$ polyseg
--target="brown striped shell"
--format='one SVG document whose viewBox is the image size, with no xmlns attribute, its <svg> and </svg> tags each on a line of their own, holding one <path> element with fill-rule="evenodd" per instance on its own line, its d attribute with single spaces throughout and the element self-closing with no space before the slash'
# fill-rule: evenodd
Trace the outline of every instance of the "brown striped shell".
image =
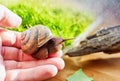
<svg viewBox="0 0 120 81">
<path fill-rule="evenodd" d="M 40 59 L 42 59 L 47 58 L 49 53 L 53 53 L 57 51 L 59 50 L 57 49 L 61 49 L 59 47 L 61 46 L 58 44 L 61 44 L 59 43 L 63 41 L 62 38 L 55 38 L 52 34 L 50 30 L 46 27 L 42 25 L 37 25 L 33 27 L 28 29 L 29 30 L 24 31 L 21 35 L 21 47 L 24 53 L 29 54 L 30 54 L 34 57 Z"/>
</svg>

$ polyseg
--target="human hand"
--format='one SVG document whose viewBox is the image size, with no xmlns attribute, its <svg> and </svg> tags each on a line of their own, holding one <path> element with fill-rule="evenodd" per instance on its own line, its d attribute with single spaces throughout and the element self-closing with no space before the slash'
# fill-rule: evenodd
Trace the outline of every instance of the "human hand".
<svg viewBox="0 0 120 81">
<path fill-rule="evenodd" d="M 59 51 L 55 54 L 50 54 L 48 59 L 44 60 L 37 60 L 32 57 L 29 55 L 22 52 L 21 47 L 20 36 L 21 38 L 21 33 L 16 32 L 8 30 L 6 30 L 2 28 L 0 28 L 0 81 L 39 81 L 47 79 L 52 77 L 56 75 L 58 71 L 63 69 L 64 67 L 64 61 L 59 57 L 62 55 L 62 51 L 61 50 Z M 13 27 L 19 26 L 21 22 L 21 18 L 16 15 L 6 8 L 4 6 L 0 5 L 0 26 Z"/>
</svg>

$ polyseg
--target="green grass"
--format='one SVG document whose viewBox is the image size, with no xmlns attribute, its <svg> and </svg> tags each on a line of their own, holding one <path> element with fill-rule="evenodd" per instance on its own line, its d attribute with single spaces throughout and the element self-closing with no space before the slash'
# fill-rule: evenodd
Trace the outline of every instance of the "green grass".
<svg viewBox="0 0 120 81">
<path fill-rule="evenodd" d="M 25 30 L 35 25 L 40 24 L 44 25 L 50 28 L 50 29 L 54 35 L 58 37 L 62 36 L 64 38 L 73 38 L 75 37 L 82 32 L 85 28 L 86 27 L 90 24 L 92 20 L 90 16 L 88 16 L 90 15 L 83 12 L 80 12 L 76 11 L 71 8 L 65 7 L 60 7 L 53 5 L 53 0 L 23 0 L 16 2 L 16 4 L 9 4 L 1 3 L 4 4 L 11 10 L 20 16 L 22 19 L 23 20 L 22 23 L 19 28 L 13 30 L 19 31 L 20 31 L 20 32 Z M 7 1 L 11 2 L 9 0 Z M 69 41 L 68 43 L 70 43 Z"/>
</svg>

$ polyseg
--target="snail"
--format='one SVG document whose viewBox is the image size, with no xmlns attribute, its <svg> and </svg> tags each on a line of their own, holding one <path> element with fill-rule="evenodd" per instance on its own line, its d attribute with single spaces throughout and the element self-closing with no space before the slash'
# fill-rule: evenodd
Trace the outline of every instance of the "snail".
<svg viewBox="0 0 120 81">
<path fill-rule="evenodd" d="M 60 49 L 61 49 L 61 43 L 66 40 L 63 39 L 61 38 L 54 37 L 50 30 L 46 27 L 42 25 L 37 25 L 33 27 L 32 27 L 21 33 L 21 48 L 24 53 L 32 55 L 34 58 L 40 59 L 44 59 L 48 58 L 48 54 L 52 54 L 56 52 Z"/>
</svg>

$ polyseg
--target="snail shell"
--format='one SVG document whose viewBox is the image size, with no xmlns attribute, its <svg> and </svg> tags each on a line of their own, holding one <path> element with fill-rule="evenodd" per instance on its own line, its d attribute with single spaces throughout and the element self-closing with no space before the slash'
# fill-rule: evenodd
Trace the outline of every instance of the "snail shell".
<svg viewBox="0 0 120 81">
<path fill-rule="evenodd" d="M 42 25 L 37 25 L 33 27 L 28 29 L 29 30 L 24 31 L 21 35 L 21 47 L 24 53 L 29 54 L 30 54 L 34 57 L 39 59 L 43 59 L 48 57 L 48 54 L 53 53 L 59 50 L 57 49 L 60 49 L 60 42 L 62 42 L 62 38 L 55 38 L 52 34 L 50 30 L 46 27 Z"/>
</svg>

